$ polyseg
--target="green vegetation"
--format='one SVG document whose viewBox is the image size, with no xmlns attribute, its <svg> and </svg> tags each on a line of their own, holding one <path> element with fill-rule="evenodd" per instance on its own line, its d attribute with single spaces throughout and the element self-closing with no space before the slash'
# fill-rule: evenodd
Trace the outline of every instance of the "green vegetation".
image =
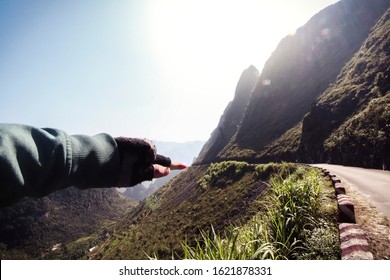
<svg viewBox="0 0 390 280">
<path fill-rule="evenodd" d="M 77 192 L 71 189 L 40 200 L 30 200 L 0 211 L 0 250 L 1 258 L 141 259 L 152 256 L 163 259 L 180 258 L 209 259 L 338 259 L 340 255 L 338 232 L 335 219 L 337 208 L 333 190 L 327 181 L 311 168 L 289 163 L 252 164 L 261 162 L 302 161 L 324 161 L 373 167 L 390 166 L 390 122 L 389 50 L 390 9 L 377 21 L 389 6 L 386 2 L 365 0 L 352 9 L 349 1 L 342 1 L 317 14 L 293 36 L 286 37 L 272 54 L 250 95 L 249 103 L 243 99 L 224 114 L 208 153 L 199 159 L 198 166 L 192 166 L 133 208 L 127 202 L 106 190 Z M 338 30 L 320 40 L 318 36 L 325 27 L 329 30 Z M 56 251 L 42 256 L 43 252 L 58 243 L 62 243 Z M 104 224 L 125 214 L 125 218 L 110 225 Z M 227 159 L 231 160 L 210 165 L 206 164 Z M 96 247 L 95 251 L 89 254 L 89 248 Z M 325 24 L 321 18 L 330 18 Z M 272 83 L 262 83 L 266 79 Z"/>
<path fill-rule="evenodd" d="M 295 172 L 284 178 L 280 175 L 273 176 L 270 181 L 272 186 L 272 195 L 269 200 L 266 213 L 255 215 L 249 222 L 242 226 L 229 228 L 223 235 L 217 234 L 213 226 L 210 233 L 201 230 L 201 237 L 193 246 L 186 240 L 183 245 L 184 258 L 206 260 L 222 259 L 226 260 L 239 259 L 340 259 L 340 253 L 338 232 L 335 220 L 337 208 L 329 192 L 329 186 L 323 186 L 324 180 L 317 170 L 299 167 Z M 276 170 L 277 165 L 273 164 L 259 165 L 256 169 L 260 171 Z M 284 173 L 288 165 L 279 165 Z"/>
<path fill-rule="evenodd" d="M 298 158 L 298 151 L 300 143 L 301 138 L 302 126 L 302 121 L 295 126 L 287 131 L 281 136 L 264 147 L 264 149 L 255 157 L 259 160 L 266 161 L 271 161 L 277 159 L 282 159 L 288 161 L 295 162 Z"/>
<path fill-rule="evenodd" d="M 98 248 L 96 252 L 96 258 L 111 259 L 143 259 L 147 257 L 156 255 L 159 259 L 171 259 L 173 253 L 183 256 L 181 241 L 187 236 L 193 240 L 200 237 L 200 229 L 208 230 L 212 223 L 218 232 L 232 224 L 247 221 L 262 207 L 261 203 L 267 192 L 267 185 L 260 181 L 255 171 L 255 166 L 238 162 L 228 162 L 207 166 L 191 167 L 182 173 L 156 192 L 153 197 L 143 201 L 120 223 L 115 227 L 115 233 L 105 240 L 105 245 Z"/>
<path fill-rule="evenodd" d="M 289 161 L 293 162 L 298 161 L 304 162 L 328 160 L 324 157 L 322 143 L 329 134 L 346 120 L 345 118 L 357 113 L 370 98 L 384 95 L 388 89 L 389 67 L 388 47 L 389 43 L 389 24 L 382 24 L 389 19 L 385 15 L 377 26 L 378 19 L 388 10 L 388 3 L 364 0 L 352 5 L 350 1 L 341 1 L 314 16 L 292 36 L 283 39 L 267 61 L 252 94 L 237 132 L 227 145 L 217 153 L 218 160 L 244 160 L 250 162 Z M 318 40 L 318 35 L 324 28 L 322 18 L 330 18 L 325 25 L 330 30 L 338 30 Z M 321 109 L 319 114 L 313 114 L 305 123 L 304 118 L 312 106 L 320 103 Z M 349 61 L 360 47 L 359 55 Z M 330 97 L 322 104 L 324 93 Z M 214 158 L 210 158 L 205 162 L 212 162 Z M 271 83 L 262 83 L 267 79 Z M 336 84 L 329 88 L 330 83 Z M 228 114 L 223 117 L 229 118 Z"/>
<path fill-rule="evenodd" d="M 98 189 L 80 190 L 76 188 L 69 188 L 54 193 L 46 197 L 38 199 L 25 199 L 18 203 L 12 206 L 0 209 L 0 244 L 1 259 L 35 259 L 44 258 L 51 250 L 55 245 L 64 244 L 91 234 L 97 231 L 102 227 L 118 219 L 135 206 L 135 203 L 123 196 L 113 189 Z M 74 253 L 64 254 L 65 258 L 79 258 L 82 254 L 73 252 L 76 247 L 67 250 Z"/>
<path fill-rule="evenodd" d="M 390 131 L 389 112 L 390 90 L 389 81 L 390 69 L 389 65 L 390 57 L 388 50 L 390 42 L 389 36 L 390 24 L 390 10 L 388 10 L 377 23 L 359 50 L 344 67 L 336 80 L 320 97 L 317 104 L 313 105 L 309 114 L 305 117 L 302 134 L 301 149 L 306 160 L 314 159 L 316 161 L 329 161 L 333 163 L 374 168 L 382 168 L 382 164 L 389 166 L 390 149 L 389 143 Z"/>
<path fill-rule="evenodd" d="M 151 195 L 145 199 L 146 207 L 151 208 L 149 209 L 153 210 L 158 208 L 158 200 L 157 196 L 156 196 L 153 194 Z"/>
<path fill-rule="evenodd" d="M 290 163 L 249 164 L 244 162 L 228 161 L 205 166 L 190 167 L 151 196 L 143 201 L 122 219 L 116 222 L 107 223 L 93 234 L 76 239 L 72 242 L 60 244 L 55 251 L 48 252 L 40 258 L 47 259 L 146 259 L 150 257 L 161 259 L 288 259 L 339 259 L 339 249 L 338 231 L 335 222 L 337 208 L 333 189 L 328 181 L 312 168 Z M 4 249 L 1 245 L 0 252 Z"/>
<path fill-rule="evenodd" d="M 221 187 L 225 186 L 230 183 L 234 180 L 236 180 L 241 176 L 242 176 L 248 167 L 248 163 L 244 162 L 230 161 L 224 161 L 224 162 L 212 164 L 207 173 L 202 179 L 198 182 L 201 187 L 206 189 L 209 186 Z M 223 177 L 228 178 L 229 181 L 222 180 Z"/>
<path fill-rule="evenodd" d="M 49 250 L 42 255 L 40 259 L 59 259 L 66 260 L 85 259 L 89 259 L 89 253 L 93 253 L 96 248 L 111 234 L 108 233 L 112 231 L 117 221 L 113 220 L 113 221 L 105 223 L 102 227 L 95 232 L 89 235 L 84 236 L 80 238 L 66 243 L 58 244 L 58 246 L 55 246 L 55 250 Z"/>
<path fill-rule="evenodd" d="M 324 143 L 324 149 L 334 161 L 341 161 L 341 157 L 344 162 L 351 164 L 358 164 L 362 166 L 373 166 L 381 168 L 382 163 L 389 158 L 388 144 L 388 140 L 390 136 L 390 94 L 380 98 L 373 99 L 364 110 L 352 117 L 331 134 L 329 138 Z M 361 155 L 367 155 L 364 157 Z"/>
<path fill-rule="evenodd" d="M 263 180 L 269 180 L 271 176 L 276 177 L 285 178 L 290 174 L 291 174 L 296 170 L 297 166 L 296 164 L 283 162 L 282 164 L 276 163 L 271 162 L 271 163 L 257 165 L 255 169 L 258 177 Z"/>
</svg>

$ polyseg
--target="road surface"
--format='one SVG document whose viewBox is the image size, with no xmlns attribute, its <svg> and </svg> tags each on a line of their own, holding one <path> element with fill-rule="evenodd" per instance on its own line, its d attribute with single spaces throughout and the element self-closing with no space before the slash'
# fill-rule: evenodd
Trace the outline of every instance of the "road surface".
<svg viewBox="0 0 390 280">
<path fill-rule="evenodd" d="M 313 164 L 312 166 L 323 168 L 329 171 L 330 173 L 335 175 L 350 186 L 352 188 L 358 191 L 372 204 L 385 215 L 390 218 L 390 172 L 374 169 L 367 169 L 355 167 L 350 167 L 337 165 L 323 164 Z"/>
</svg>

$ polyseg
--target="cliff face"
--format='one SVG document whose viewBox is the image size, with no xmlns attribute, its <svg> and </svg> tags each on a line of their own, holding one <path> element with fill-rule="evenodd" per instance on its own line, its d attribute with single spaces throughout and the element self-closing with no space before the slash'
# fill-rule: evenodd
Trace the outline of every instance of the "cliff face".
<svg viewBox="0 0 390 280">
<path fill-rule="evenodd" d="M 343 67 L 359 49 L 369 34 L 371 29 L 390 5 L 390 0 L 345 0 L 332 5 L 318 13 L 293 35 L 283 39 L 267 62 L 253 90 L 242 120 L 236 120 L 236 123 L 241 123 L 232 139 L 223 141 L 215 141 L 214 147 L 207 147 L 207 151 L 214 151 L 207 156 L 203 155 L 198 162 L 203 162 L 215 160 L 238 159 L 250 161 L 266 161 L 276 156 L 262 157 L 268 148 L 288 131 L 296 137 L 298 129 L 303 118 L 317 98 L 334 82 Z M 298 151 L 299 142 L 294 141 L 294 149 Z M 228 118 L 229 105 L 223 117 Z M 298 156 L 294 154 L 289 159 Z M 213 135 L 219 133 L 214 131 Z M 277 157 L 283 159 L 282 155 Z"/>
<path fill-rule="evenodd" d="M 210 138 L 203 147 L 195 163 L 208 163 L 219 159 L 218 155 L 224 147 L 228 144 L 230 140 L 237 132 L 249 101 L 251 93 L 258 79 L 259 75 L 258 70 L 253 66 L 249 66 L 242 74 L 237 85 L 234 98 L 228 105 L 220 119 L 218 126 L 212 133 Z"/>
<path fill-rule="evenodd" d="M 359 50 L 345 66 L 338 77 L 335 83 L 322 94 L 317 103 L 313 105 L 304 119 L 303 124 L 300 149 L 303 160 L 328 161 L 335 163 L 381 168 L 383 163 L 388 166 L 390 155 L 390 44 L 390 8 L 378 22 Z"/>
</svg>

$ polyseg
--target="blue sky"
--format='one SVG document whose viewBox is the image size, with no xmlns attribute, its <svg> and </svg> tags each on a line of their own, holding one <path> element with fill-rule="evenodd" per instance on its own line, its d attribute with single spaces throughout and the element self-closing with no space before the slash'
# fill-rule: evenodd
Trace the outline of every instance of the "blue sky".
<svg viewBox="0 0 390 280">
<path fill-rule="evenodd" d="M 41 127 L 56 127 L 71 133 L 93 134 L 104 132 L 117 136 L 145 137 L 163 141 L 207 140 L 228 103 L 233 97 L 236 84 L 242 71 L 253 63 L 259 70 L 283 37 L 293 32 L 321 9 L 338 1 L 326 0 L 320 1 L 306 0 L 288 1 L 238 0 L 226 1 L 184 0 L 113 0 L 109 1 L 97 0 L 0 0 L 0 122 L 23 123 Z"/>
</svg>

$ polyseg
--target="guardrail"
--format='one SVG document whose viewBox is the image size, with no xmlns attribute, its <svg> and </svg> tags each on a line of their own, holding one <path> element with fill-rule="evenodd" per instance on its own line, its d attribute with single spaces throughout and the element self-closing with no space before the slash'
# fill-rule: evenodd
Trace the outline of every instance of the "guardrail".
<svg viewBox="0 0 390 280">
<path fill-rule="evenodd" d="M 335 190 L 338 206 L 338 219 L 340 238 L 340 243 L 342 252 L 341 257 L 342 260 L 373 260 L 374 258 L 367 240 L 367 236 L 361 226 L 356 223 L 355 211 L 352 198 L 346 194 L 345 186 L 340 179 L 325 169 L 322 169 L 323 173 L 329 177 Z"/>
</svg>

